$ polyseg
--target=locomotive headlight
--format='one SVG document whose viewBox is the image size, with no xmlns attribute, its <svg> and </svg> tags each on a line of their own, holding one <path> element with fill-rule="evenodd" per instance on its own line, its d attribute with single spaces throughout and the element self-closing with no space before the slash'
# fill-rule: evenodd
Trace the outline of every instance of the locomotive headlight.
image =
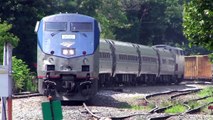
<svg viewBox="0 0 213 120">
<path fill-rule="evenodd" d="M 74 49 L 70 49 L 69 51 L 69 55 L 74 55 L 75 54 Z"/>
<path fill-rule="evenodd" d="M 75 49 L 65 48 L 66 49 L 62 49 L 62 54 L 65 55 L 74 55 L 75 53 Z"/>
<path fill-rule="evenodd" d="M 68 55 L 69 51 L 70 50 L 64 49 L 62 51 L 63 56 L 64 55 Z"/>
</svg>

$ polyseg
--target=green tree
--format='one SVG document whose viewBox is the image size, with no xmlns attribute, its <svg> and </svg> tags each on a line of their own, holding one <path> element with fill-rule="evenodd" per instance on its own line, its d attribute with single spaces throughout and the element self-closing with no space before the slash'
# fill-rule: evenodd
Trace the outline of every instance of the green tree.
<svg viewBox="0 0 213 120">
<path fill-rule="evenodd" d="M 140 43 L 139 40 L 141 26 L 140 28 L 140 22 L 139 13 L 140 7 L 143 1 L 145 0 L 122 0 L 121 3 L 122 4 L 120 9 L 122 10 L 123 15 L 127 16 L 123 18 L 125 18 L 125 20 L 119 22 L 123 22 L 119 24 L 124 24 L 124 27 L 117 27 L 115 30 L 114 34 L 116 34 L 116 39 L 118 39 L 122 41 L 124 41 L 136 43 Z M 110 8 L 112 9 L 114 8 Z M 111 10 L 113 11 L 115 10 Z"/>
<path fill-rule="evenodd" d="M 213 4 L 212 0 L 193 0 L 189 2 L 185 2 L 184 7 L 183 25 L 184 29 L 184 34 L 189 41 L 190 43 L 190 47 L 194 45 L 198 46 L 202 46 L 207 49 L 212 51 L 213 49 Z M 212 56 L 213 58 L 213 53 Z"/>
<path fill-rule="evenodd" d="M 8 22 L 1 22 L 0 20 L 0 64 L 2 64 L 3 60 L 3 47 L 5 42 L 8 42 L 12 44 L 14 48 L 15 47 L 16 47 L 19 41 L 19 38 L 13 34 L 9 32 L 12 27 L 12 25 L 7 23 Z"/>
<path fill-rule="evenodd" d="M 76 13 L 76 12 L 89 15 L 94 16 L 96 7 L 100 4 L 96 4 L 101 0 L 90 1 L 92 0 L 3 0 L 1 1 L 0 2 L 0 18 L 5 21 L 13 25 L 13 26 L 10 31 L 12 33 L 20 38 L 20 41 L 18 45 L 13 51 L 14 55 L 23 60 L 32 68 L 33 68 L 31 63 L 36 62 L 36 58 L 37 38 L 35 32 L 34 34 L 34 29 L 36 22 L 37 21 L 41 20 L 42 17 L 49 15 L 56 14 L 61 12 Z"/>
<path fill-rule="evenodd" d="M 96 9 L 96 13 L 97 13 L 94 17 L 98 18 L 97 19 L 101 24 L 102 34 L 101 32 L 101 37 L 106 38 L 113 39 L 115 39 L 120 38 L 115 34 L 116 30 L 121 29 L 128 27 L 127 21 L 127 17 L 125 12 L 123 8 L 122 10 L 122 5 L 121 1 L 111 0 L 103 0 L 100 5 L 98 9 Z"/>
<path fill-rule="evenodd" d="M 55 13 L 56 7 L 57 7 L 56 0 L 2 0 L 4 1 L 0 1 L 0 18 L 5 21 L 12 25 L 10 32 L 12 33 L 19 38 L 20 38 L 20 41 L 17 47 L 13 49 L 13 54 L 17 56 L 17 58 L 19 58 L 25 61 L 29 65 L 36 61 L 36 46 L 37 42 L 36 35 L 34 32 L 34 28 L 36 23 L 36 21 L 40 20 L 42 17 L 46 15 Z"/>
<path fill-rule="evenodd" d="M 182 30 L 182 3 L 177 0 L 148 0 L 144 2 L 141 5 L 139 13 L 139 18 L 141 23 L 140 34 L 140 43 L 145 44 L 168 44 L 173 45 L 178 44 L 182 44 L 182 42 L 186 42 L 183 35 Z"/>
</svg>

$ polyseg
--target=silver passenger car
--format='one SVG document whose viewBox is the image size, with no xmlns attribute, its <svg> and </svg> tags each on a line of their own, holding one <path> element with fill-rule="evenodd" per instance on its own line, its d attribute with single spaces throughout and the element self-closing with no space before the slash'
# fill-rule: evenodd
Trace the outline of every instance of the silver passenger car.
<svg viewBox="0 0 213 120">
<path fill-rule="evenodd" d="M 161 48 L 155 47 L 157 46 L 152 47 L 136 44 L 125 42 L 116 41 L 107 39 L 102 39 L 100 43 L 100 51 L 99 58 L 100 62 L 99 69 L 99 82 L 102 86 L 109 85 L 134 84 L 139 84 L 144 83 L 148 84 L 165 83 L 176 83 L 178 82 L 177 78 L 183 74 L 182 68 L 183 64 L 181 60 L 182 54 L 178 56 L 174 51 L 167 49 Z M 177 67 L 180 68 L 181 69 L 177 69 Z"/>
</svg>

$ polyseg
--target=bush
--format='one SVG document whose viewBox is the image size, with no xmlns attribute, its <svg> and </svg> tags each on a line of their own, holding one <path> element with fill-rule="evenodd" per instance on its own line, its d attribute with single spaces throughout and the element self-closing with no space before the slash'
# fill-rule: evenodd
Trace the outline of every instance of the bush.
<svg viewBox="0 0 213 120">
<path fill-rule="evenodd" d="M 36 91 L 36 83 L 34 83 L 36 77 L 34 76 L 36 75 L 31 73 L 29 68 L 28 67 L 25 62 L 20 59 L 15 58 L 17 57 L 12 57 L 12 69 L 13 73 L 12 75 L 14 83 L 14 92 L 29 91 Z"/>
</svg>

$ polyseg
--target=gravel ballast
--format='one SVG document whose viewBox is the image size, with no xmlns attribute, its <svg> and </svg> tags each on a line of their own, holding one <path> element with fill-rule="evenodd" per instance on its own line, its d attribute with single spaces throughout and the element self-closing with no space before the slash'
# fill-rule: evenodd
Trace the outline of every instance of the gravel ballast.
<svg viewBox="0 0 213 120">
<path fill-rule="evenodd" d="M 136 105 L 139 99 L 143 98 L 147 95 L 156 93 L 169 91 L 174 90 L 184 90 L 202 88 L 207 86 L 205 85 L 173 85 L 171 86 L 144 86 L 130 87 L 120 88 L 124 90 L 122 91 L 106 90 L 102 90 L 98 92 L 96 96 L 88 103 L 88 107 L 92 112 L 105 118 L 112 117 L 116 117 L 129 116 L 135 114 L 141 114 L 143 115 L 134 116 L 126 119 L 132 119 L 130 120 L 139 119 L 146 119 L 150 117 L 150 115 L 147 110 L 141 110 L 125 109 L 126 106 Z M 38 96 L 36 97 L 31 97 L 27 98 L 15 99 L 13 101 L 13 120 L 42 120 L 43 118 L 42 116 L 41 103 L 47 101 L 47 98 L 42 96 Z M 91 119 L 91 117 L 81 105 L 77 106 L 71 106 L 63 105 L 62 107 L 63 115 L 63 119 L 66 120 L 82 120 Z M 191 119 L 191 115 L 182 115 L 184 116 L 174 117 L 176 119 L 180 119 L 178 118 L 184 119 L 186 118 Z M 201 120 L 206 117 L 202 115 L 197 115 L 197 120 Z M 212 116 L 206 116 L 207 120 L 210 118 L 213 118 Z M 0 106 L 0 115 L 1 113 L 1 104 Z M 155 114 L 152 114 L 151 116 L 155 116 Z"/>
</svg>

